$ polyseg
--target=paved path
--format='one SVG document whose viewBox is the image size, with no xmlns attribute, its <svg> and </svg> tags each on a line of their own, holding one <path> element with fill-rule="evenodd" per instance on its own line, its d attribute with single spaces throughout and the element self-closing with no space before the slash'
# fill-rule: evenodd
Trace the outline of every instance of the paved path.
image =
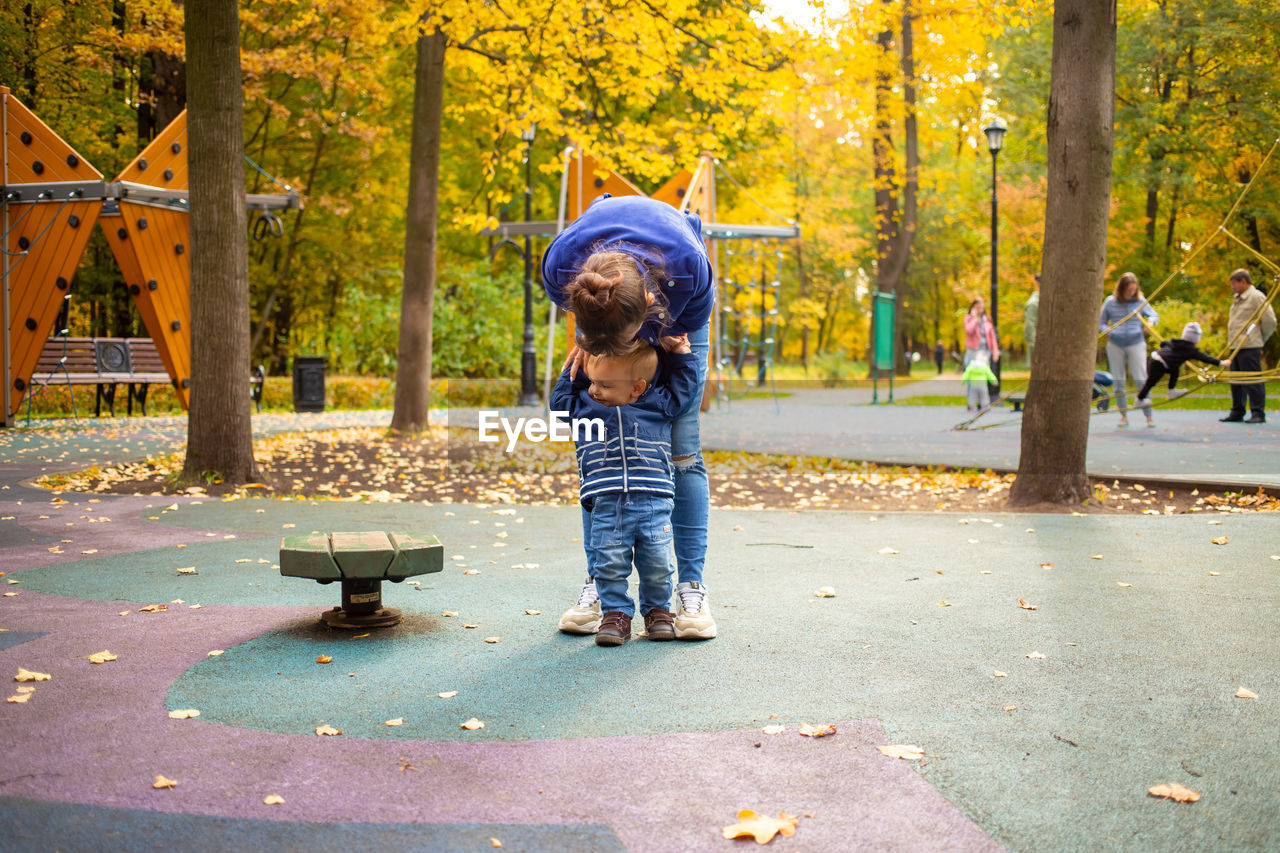
<svg viewBox="0 0 1280 853">
<path fill-rule="evenodd" d="M 166 445 L 172 432 L 119 425 L 111 435 L 0 434 L 0 565 L 6 574 L 0 616 L 0 672 L 50 672 L 26 704 L 0 704 L 7 756 L 0 769 L 0 847 L 6 850 L 133 850 L 175 843 L 190 851 L 265 848 L 437 850 L 543 850 L 729 850 L 719 833 L 741 808 L 803 815 L 796 836 L 773 844 L 784 850 L 1271 850 L 1280 845 L 1279 638 L 1273 628 L 1280 601 L 1280 517 L 1265 515 L 1132 517 L 713 511 L 709 579 L 722 636 L 702 644 L 634 642 L 611 651 L 552 630 L 582 571 L 577 508 L 51 495 L 20 483 L 43 468 L 99 463 Z M 337 602 L 337 590 L 274 572 L 280 534 L 313 530 L 409 529 L 436 532 L 447 545 L 447 571 L 386 589 L 387 602 L 407 613 L 403 625 L 362 637 L 321 627 L 317 615 Z M 1194 806 L 1151 799 L 1145 788 L 1172 780 L 1204 794 Z M 918 764 L 883 757 L 877 745 L 917 743 L 928 755 Z M 834 738 L 799 737 L 802 722 L 837 724 Z M 106 648 L 119 660 L 94 666 L 84 656 Z M 199 708 L 199 719 L 170 720 L 168 710 Z M 151 789 L 156 773 L 179 781 L 175 790 Z M 262 428 L 295 428 L 300 421 L 281 415 Z M 468 733 L 458 723 L 474 715 L 487 726 Z M 345 732 L 327 739 L 312 732 L 325 723 Z M 1233 698 L 1242 685 L 1260 698 Z"/>
</svg>

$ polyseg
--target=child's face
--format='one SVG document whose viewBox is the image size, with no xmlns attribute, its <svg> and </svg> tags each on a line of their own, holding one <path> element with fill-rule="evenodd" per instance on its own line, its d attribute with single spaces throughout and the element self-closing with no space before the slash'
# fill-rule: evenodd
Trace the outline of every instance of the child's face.
<svg viewBox="0 0 1280 853">
<path fill-rule="evenodd" d="M 644 379 L 637 379 L 632 376 L 633 365 L 625 361 L 599 356 L 590 359 L 586 368 L 591 381 L 588 392 L 592 399 L 606 406 L 615 407 L 635 402 L 644 391 L 646 383 Z"/>
</svg>

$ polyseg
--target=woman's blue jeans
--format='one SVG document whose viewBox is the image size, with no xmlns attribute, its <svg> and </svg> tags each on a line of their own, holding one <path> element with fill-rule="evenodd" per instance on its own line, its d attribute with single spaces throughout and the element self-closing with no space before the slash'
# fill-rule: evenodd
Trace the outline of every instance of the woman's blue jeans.
<svg viewBox="0 0 1280 853">
<path fill-rule="evenodd" d="M 709 515 L 709 482 L 701 451 L 699 417 L 702 398 L 707 380 L 710 339 L 709 327 L 688 334 L 692 352 L 698 356 L 698 387 L 688 404 L 672 423 L 672 454 L 674 462 L 674 509 L 671 516 L 679 582 L 702 582 L 706 556 Z M 591 516 L 584 508 L 582 512 L 583 540 L 586 549 L 589 575 L 596 577 L 590 544 L 593 540 Z"/>
</svg>

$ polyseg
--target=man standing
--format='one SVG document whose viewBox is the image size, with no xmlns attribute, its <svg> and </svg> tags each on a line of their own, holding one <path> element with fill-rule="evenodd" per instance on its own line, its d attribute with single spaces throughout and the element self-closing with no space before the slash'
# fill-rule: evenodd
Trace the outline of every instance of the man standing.
<svg viewBox="0 0 1280 853">
<path fill-rule="evenodd" d="M 1261 371 L 1262 345 L 1275 331 L 1277 323 L 1276 316 L 1265 295 L 1252 285 L 1250 272 L 1245 269 L 1238 269 L 1231 273 L 1229 281 L 1233 296 L 1228 323 L 1228 348 L 1240 347 L 1231 360 L 1232 371 Z M 1258 424 L 1265 422 L 1265 382 L 1247 384 L 1231 384 L 1232 407 L 1228 415 L 1220 420 L 1224 422 L 1239 422 Z M 1250 411 L 1249 417 L 1245 418 L 1246 400 Z"/>
<path fill-rule="evenodd" d="M 1039 290 L 1041 278 L 1037 273 L 1034 277 L 1035 283 L 1031 294 L 1024 307 L 1024 331 L 1026 346 L 1028 368 L 1030 368 L 1036 337 L 1039 301 Z"/>
</svg>

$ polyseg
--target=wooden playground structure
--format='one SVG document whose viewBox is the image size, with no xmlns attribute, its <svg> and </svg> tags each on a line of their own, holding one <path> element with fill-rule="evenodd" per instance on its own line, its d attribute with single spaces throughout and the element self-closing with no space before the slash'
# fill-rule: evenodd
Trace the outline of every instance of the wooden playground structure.
<svg viewBox="0 0 1280 853">
<path fill-rule="evenodd" d="M 0 177 L 0 246 L 2 250 L 4 423 L 8 427 L 34 384 L 72 384 L 65 358 L 47 376 L 35 377 L 42 352 L 68 336 L 67 329 L 53 329 L 63 303 L 71 298 L 71 282 L 95 224 L 101 225 L 127 287 L 183 407 L 188 406 L 190 382 L 190 289 L 188 197 L 187 126 L 185 110 L 110 182 L 4 87 L 0 87 L 0 143 L 3 165 Z M 99 372 L 124 384 L 132 372 L 126 348 L 98 351 Z M 251 210 L 298 209 L 301 198 L 291 191 L 283 194 L 246 194 L 246 207 Z"/>
</svg>

